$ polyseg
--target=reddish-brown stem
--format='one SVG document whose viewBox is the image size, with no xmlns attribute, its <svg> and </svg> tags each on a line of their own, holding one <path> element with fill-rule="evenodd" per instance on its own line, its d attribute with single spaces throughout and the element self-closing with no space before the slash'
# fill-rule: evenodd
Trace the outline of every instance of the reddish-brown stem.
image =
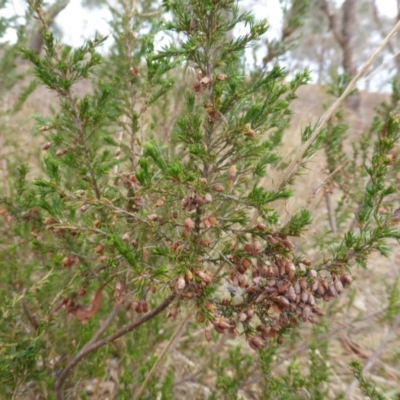
<svg viewBox="0 0 400 400">
<path fill-rule="evenodd" d="M 111 322 L 117 311 L 115 307 L 113 309 L 98 331 L 94 336 L 76 355 L 61 372 L 56 381 L 54 386 L 57 400 L 64 400 L 64 386 L 67 379 L 79 362 L 83 360 L 88 355 L 101 347 L 114 341 L 120 337 L 134 330 L 160 313 L 168 307 L 174 299 L 176 295 L 171 295 L 166 299 L 157 307 L 139 319 L 130 323 L 116 332 L 101 340 L 92 340 L 95 338 L 99 338 Z"/>
</svg>

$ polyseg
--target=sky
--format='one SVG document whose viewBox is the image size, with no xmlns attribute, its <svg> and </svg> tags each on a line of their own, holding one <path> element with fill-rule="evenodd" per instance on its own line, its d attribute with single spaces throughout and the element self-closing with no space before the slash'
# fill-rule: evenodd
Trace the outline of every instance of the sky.
<svg viewBox="0 0 400 400">
<path fill-rule="evenodd" d="M 80 46 L 85 39 L 92 38 L 96 31 L 103 35 L 109 34 L 109 27 L 107 21 L 111 19 L 110 13 L 106 8 L 93 10 L 82 8 L 80 0 L 70 0 L 69 4 L 60 14 L 57 18 L 57 25 L 63 32 L 63 42 L 75 46 Z M 241 4 L 254 12 L 257 18 L 267 18 L 270 28 L 267 33 L 267 37 L 271 39 L 277 36 L 280 32 L 280 27 L 282 19 L 282 14 L 280 4 L 280 0 L 241 0 Z M 1 13 L 4 15 L 24 15 L 26 4 L 26 0 L 9 0 L 10 5 L 6 10 Z M 397 0 L 378 0 L 377 3 L 380 12 L 388 16 L 396 16 Z M 103 46 L 103 51 L 106 52 L 112 39 L 108 39 Z M 15 40 L 12 34 L 7 37 L 7 40 L 11 41 Z M 336 3 L 340 6 L 344 0 L 336 0 Z M 159 45 L 166 44 L 160 41 Z"/>
</svg>

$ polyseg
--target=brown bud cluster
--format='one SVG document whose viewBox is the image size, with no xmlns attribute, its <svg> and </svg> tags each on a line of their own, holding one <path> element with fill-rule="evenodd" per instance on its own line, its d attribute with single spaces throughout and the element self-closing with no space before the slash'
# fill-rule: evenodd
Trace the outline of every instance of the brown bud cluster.
<svg viewBox="0 0 400 400">
<path fill-rule="evenodd" d="M 270 339 L 276 340 L 279 344 L 283 342 L 283 332 L 288 328 L 295 328 L 299 322 L 319 323 L 319 316 L 324 314 L 323 309 L 316 304 L 318 300 L 328 301 L 342 293 L 345 287 L 352 283 L 351 277 L 347 273 L 319 272 L 311 268 L 311 262 L 307 260 L 300 261 L 306 268 L 300 269 L 288 256 L 279 254 L 267 256 L 257 239 L 244 244 L 243 249 L 235 254 L 228 256 L 231 266 L 230 282 L 234 289 L 235 285 L 242 294 L 243 301 L 235 307 L 236 321 L 242 323 L 244 327 L 251 327 L 252 323 L 259 324 L 255 329 L 259 333 L 246 333 L 247 340 L 251 348 L 256 350 L 265 347 Z M 225 333 L 231 329 L 232 322 L 221 319 L 221 315 L 216 313 L 213 324 L 215 329 L 218 333 Z M 269 242 L 277 240 L 274 244 L 290 248 L 282 241 L 289 241 L 286 237 L 268 235 L 272 239 L 266 238 Z M 229 306 L 231 302 L 222 300 L 221 304 Z"/>
<path fill-rule="evenodd" d="M 131 304 L 131 309 L 136 312 L 140 314 L 141 313 L 146 313 L 149 311 L 149 307 L 147 302 L 145 301 L 134 299 Z"/>
<path fill-rule="evenodd" d="M 189 212 L 194 210 L 199 206 L 205 204 L 206 201 L 199 195 L 195 193 L 197 192 L 193 192 L 189 194 L 188 194 L 183 198 L 181 202 L 182 210 L 189 211 Z"/>
</svg>

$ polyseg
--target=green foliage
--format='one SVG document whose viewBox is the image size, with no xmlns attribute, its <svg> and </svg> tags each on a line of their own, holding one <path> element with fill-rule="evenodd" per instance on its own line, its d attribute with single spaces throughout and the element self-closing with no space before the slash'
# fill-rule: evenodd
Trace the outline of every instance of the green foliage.
<svg viewBox="0 0 400 400">
<path fill-rule="evenodd" d="M 360 363 L 354 360 L 349 366 L 356 379 L 358 380 L 360 389 L 361 389 L 363 395 L 367 397 L 372 400 L 381 400 L 385 399 L 385 396 L 378 392 L 374 384 L 363 376 L 362 367 Z"/>
</svg>

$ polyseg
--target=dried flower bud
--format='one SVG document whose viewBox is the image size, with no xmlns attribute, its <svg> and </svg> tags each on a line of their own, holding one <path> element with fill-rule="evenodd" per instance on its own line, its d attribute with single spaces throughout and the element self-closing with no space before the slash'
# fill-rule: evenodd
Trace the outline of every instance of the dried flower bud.
<svg viewBox="0 0 400 400">
<path fill-rule="evenodd" d="M 316 270 L 312 269 L 310 270 L 309 271 L 309 277 L 314 279 L 317 278 L 318 275 Z"/>
<path fill-rule="evenodd" d="M 211 283 L 213 279 L 212 274 L 208 274 L 204 271 L 198 270 L 200 271 L 196 271 L 196 274 L 204 283 L 209 284 Z"/>
<path fill-rule="evenodd" d="M 156 205 L 155 203 L 156 208 L 161 207 L 164 205 L 165 201 L 165 197 L 163 197 L 159 198 L 156 202 Z"/>
<path fill-rule="evenodd" d="M 145 313 L 147 313 L 149 311 L 149 307 L 147 302 L 143 301 L 141 303 L 142 312 Z"/>
<path fill-rule="evenodd" d="M 303 259 L 302 262 L 304 265 L 309 266 L 311 265 L 311 261 L 307 259 Z"/>
<path fill-rule="evenodd" d="M 249 128 L 245 131 L 245 135 L 250 138 L 254 138 L 256 135 L 255 131 L 253 129 Z"/>
<path fill-rule="evenodd" d="M 314 306 L 312 309 L 312 312 L 316 314 L 321 316 L 325 314 L 323 309 L 319 307 Z"/>
<path fill-rule="evenodd" d="M 286 298 L 290 301 L 292 301 L 292 302 L 296 300 L 296 294 L 294 289 L 292 285 L 290 285 L 287 290 Z"/>
<path fill-rule="evenodd" d="M 185 280 L 182 276 L 178 278 L 175 285 L 175 290 L 176 292 L 180 292 L 185 288 L 186 284 Z"/>
<path fill-rule="evenodd" d="M 290 306 L 290 302 L 289 301 L 286 297 L 282 296 L 277 296 L 275 300 L 281 307 L 286 308 Z"/>
<path fill-rule="evenodd" d="M 212 195 L 210 193 L 206 193 L 204 199 L 206 203 L 211 203 L 212 201 Z"/>
<path fill-rule="evenodd" d="M 196 320 L 201 323 L 203 323 L 205 319 L 204 314 L 200 311 L 199 310 L 196 314 Z"/>
<path fill-rule="evenodd" d="M 149 214 L 147 218 L 151 221 L 154 222 L 158 220 L 159 218 L 160 217 L 156 214 L 151 214 L 150 216 Z"/>
<path fill-rule="evenodd" d="M 262 223 L 258 223 L 256 227 L 257 229 L 261 231 L 265 231 L 266 229 L 266 225 Z"/>
<path fill-rule="evenodd" d="M 68 268 L 73 266 L 77 264 L 79 262 L 79 258 L 75 255 L 69 255 L 65 257 L 64 257 L 62 262 L 63 266 L 64 267 Z"/>
<path fill-rule="evenodd" d="M 211 303 L 207 303 L 209 304 L 206 304 L 205 308 L 212 313 L 216 310 L 216 308 L 215 304 Z"/>
<path fill-rule="evenodd" d="M 287 239 L 282 239 L 281 243 L 287 248 L 290 250 L 294 249 L 294 245 Z"/>
<path fill-rule="evenodd" d="M 84 212 L 88 210 L 90 207 L 90 205 L 88 204 L 84 204 L 86 205 L 81 206 L 79 210 L 81 211 L 79 212 Z"/>
<path fill-rule="evenodd" d="M 68 152 L 68 149 L 66 148 L 61 149 L 57 150 L 56 155 L 58 157 L 60 157 L 64 155 Z"/>
<path fill-rule="evenodd" d="M 248 339 L 250 347 L 254 350 L 258 350 L 264 347 L 265 347 L 265 343 L 261 336 L 252 336 L 252 337 Z"/>
<path fill-rule="evenodd" d="M 215 192 L 219 192 L 221 193 L 225 191 L 224 187 L 221 185 L 217 183 L 214 183 L 211 187 L 211 189 L 215 191 Z"/>
<path fill-rule="evenodd" d="M 223 81 L 227 79 L 227 75 L 222 73 L 218 73 L 220 74 L 217 74 L 216 79 L 220 81 Z"/>
<path fill-rule="evenodd" d="M 237 167 L 235 165 L 231 165 L 229 169 L 228 174 L 230 179 L 233 180 L 236 178 L 237 172 Z"/>
<path fill-rule="evenodd" d="M 352 280 L 351 276 L 350 276 L 347 274 L 342 274 L 340 277 L 340 279 L 344 287 L 348 286 L 352 284 Z"/>
<path fill-rule="evenodd" d="M 130 236 L 130 232 L 127 232 L 122 236 L 122 240 L 126 242 L 129 240 Z"/>
<path fill-rule="evenodd" d="M 341 294 L 343 291 L 343 285 L 340 279 L 335 279 L 334 284 L 336 290 L 338 294 Z"/>
<path fill-rule="evenodd" d="M 176 307 L 174 307 L 169 310 L 168 310 L 167 314 L 167 318 L 172 319 L 170 320 L 175 321 L 178 315 L 178 308 Z"/>
<path fill-rule="evenodd" d="M 104 244 L 100 244 L 96 247 L 95 252 L 96 253 L 98 254 L 102 253 L 105 247 Z"/>
<path fill-rule="evenodd" d="M 121 153 L 121 151 L 122 150 L 118 149 L 114 152 L 114 156 L 117 157 L 119 157 Z"/>
<path fill-rule="evenodd" d="M 195 225 L 194 221 L 190 218 L 186 218 L 184 222 L 184 228 L 187 230 L 191 230 L 193 229 Z"/>
<path fill-rule="evenodd" d="M 241 312 L 239 315 L 239 321 L 241 322 L 245 322 L 248 318 L 247 314 L 245 312 Z"/>
<path fill-rule="evenodd" d="M 205 86 L 209 84 L 211 80 L 210 79 L 210 78 L 206 76 L 204 77 L 200 80 L 200 83 Z"/>
<path fill-rule="evenodd" d="M 269 243 L 273 246 L 277 245 L 279 242 L 276 238 L 271 235 L 267 235 L 267 239 Z"/>
<path fill-rule="evenodd" d="M 108 261 L 108 257 L 104 255 L 102 256 L 100 256 L 97 261 L 100 263 L 103 263 Z"/>
<path fill-rule="evenodd" d="M 52 145 L 52 143 L 51 142 L 47 142 L 42 146 L 42 150 L 48 150 Z"/>
<path fill-rule="evenodd" d="M 329 291 L 330 295 L 335 297 L 336 295 L 337 297 L 338 293 L 337 291 L 334 283 L 331 283 L 329 286 Z"/>
<path fill-rule="evenodd" d="M 205 328 L 204 332 L 206 340 L 209 341 L 211 340 L 212 336 L 210 327 L 206 327 L 208 328 Z"/>
<path fill-rule="evenodd" d="M 139 303 L 139 301 L 135 299 L 135 300 L 132 301 L 130 307 L 134 312 L 138 312 L 139 308 L 140 301 Z"/>
</svg>

